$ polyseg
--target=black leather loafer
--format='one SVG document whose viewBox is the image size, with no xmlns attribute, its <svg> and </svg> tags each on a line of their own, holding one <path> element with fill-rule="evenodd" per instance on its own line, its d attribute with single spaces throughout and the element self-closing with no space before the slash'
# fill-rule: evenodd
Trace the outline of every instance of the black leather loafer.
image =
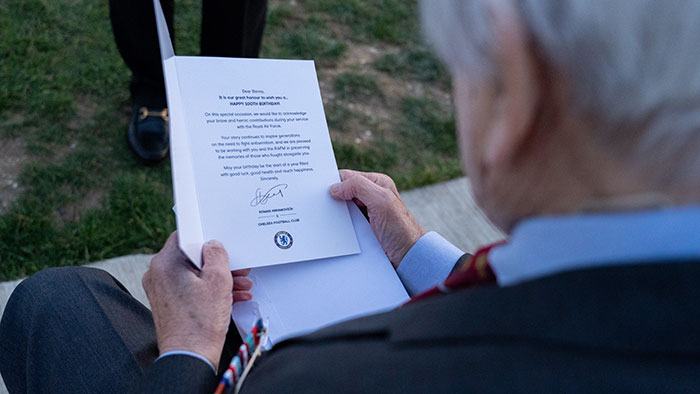
<svg viewBox="0 0 700 394">
<path fill-rule="evenodd" d="M 149 108 L 142 106 L 134 106 L 130 123 L 127 135 L 128 144 L 140 160 L 141 159 L 145 164 L 152 165 L 161 162 L 168 154 L 169 145 L 168 112 L 167 108 L 159 109 Z"/>
</svg>

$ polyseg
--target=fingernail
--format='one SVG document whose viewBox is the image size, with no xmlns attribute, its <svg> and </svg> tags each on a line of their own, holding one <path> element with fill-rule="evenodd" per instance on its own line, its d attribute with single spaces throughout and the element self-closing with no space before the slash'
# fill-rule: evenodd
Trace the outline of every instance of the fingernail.
<svg viewBox="0 0 700 394">
<path fill-rule="evenodd" d="M 330 192 L 333 194 L 335 194 L 339 192 L 340 188 L 340 184 L 338 183 L 334 184 L 330 187 Z"/>
<path fill-rule="evenodd" d="M 224 247 L 222 243 L 220 241 L 216 240 L 211 240 L 207 242 L 206 242 L 204 246 L 209 248 L 210 247 L 219 247 L 223 248 Z"/>
</svg>

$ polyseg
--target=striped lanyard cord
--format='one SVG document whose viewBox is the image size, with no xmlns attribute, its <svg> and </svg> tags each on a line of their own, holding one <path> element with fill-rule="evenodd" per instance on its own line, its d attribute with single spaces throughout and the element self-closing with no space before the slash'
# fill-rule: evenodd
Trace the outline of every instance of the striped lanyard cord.
<svg viewBox="0 0 700 394">
<path fill-rule="evenodd" d="M 231 387 L 234 387 L 234 394 L 238 394 L 243 383 L 258 356 L 261 354 L 263 345 L 266 343 L 268 336 L 268 329 L 267 324 L 263 323 L 262 319 L 259 319 L 251 331 L 244 340 L 237 353 L 233 358 L 229 366 L 216 389 L 215 394 L 222 394 L 230 391 Z"/>
</svg>

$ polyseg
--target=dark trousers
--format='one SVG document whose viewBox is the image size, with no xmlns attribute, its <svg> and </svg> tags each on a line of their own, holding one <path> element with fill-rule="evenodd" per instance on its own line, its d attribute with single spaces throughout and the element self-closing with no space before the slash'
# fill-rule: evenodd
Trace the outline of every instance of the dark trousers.
<svg viewBox="0 0 700 394">
<path fill-rule="evenodd" d="M 158 355 L 154 325 L 150 311 L 129 294 L 122 284 L 104 271 L 85 267 L 65 267 L 44 270 L 23 281 L 15 290 L 9 300 L 0 322 L 0 372 L 10 394 L 25 393 L 128 393 L 147 370 Z M 232 322 L 220 364 L 220 374 L 225 369 L 241 342 Z"/>
<path fill-rule="evenodd" d="M 165 107 L 166 103 L 163 76 L 152 0 L 110 0 L 110 17 L 117 47 L 123 59 L 132 72 L 132 77 L 130 86 L 132 101 L 136 104 L 151 107 Z M 202 23 L 200 47 L 202 56 L 240 57 L 258 57 L 265 23 L 267 0 L 202 0 Z M 160 0 L 172 39 L 174 43 L 174 7 L 173 0 Z"/>
</svg>

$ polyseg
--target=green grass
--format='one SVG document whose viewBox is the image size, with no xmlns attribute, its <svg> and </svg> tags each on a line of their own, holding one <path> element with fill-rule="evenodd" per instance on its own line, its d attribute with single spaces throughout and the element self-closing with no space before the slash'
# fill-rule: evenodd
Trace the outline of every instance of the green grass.
<svg viewBox="0 0 700 394">
<path fill-rule="evenodd" d="M 401 121 L 402 127 L 409 140 L 413 140 L 414 144 L 405 144 L 409 146 L 417 144 L 432 152 L 440 152 L 450 156 L 457 156 L 457 146 L 455 142 L 455 122 L 453 117 L 449 114 L 444 112 L 436 102 L 422 97 L 405 97 L 401 103 L 401 108 L 403 116 Z"/>
<path fill-rule="evenodd" d="M 125 142 L 126 123 L 129 115 L 128 71 L 116 49 L 109 20 L 108 3 L 83 0 L 4 0 L 0 6 L 0 145 L 17 138 L 23 147 L 23 166 L 17 180 L 22 190 L 17 199 L 0 216 L 0 281 L 21 277 L 50 266 L 73 265 L 133 253 L 157 251 L 171 231 L 175 230 L 169 161 L 153 167 L 144 167 L 134 159 Z M 326 111 L 339 167 L 389 173 L 401 189 L 416 187 L 460 176 L 451 108 L 432 91 L 447 92 L 445 73 L 420 43 L 413 0 L 271 0 L 262 51 L 264 57 L 315 59 L 324 90 Z M 176 0 L 175 39 L 178 55 L 198 55 L 201 0 Z M 368 63 L 360 65 L 355 55 L 370 48 L 377 49 Z M 406 86 L 424 86 L 419 95 Z"/>
<path fill-rule="evenodd" d="M 272 4 L 269 10 L 268 19 L 262 52 L 263 57 L 290 59 L 314 59 L 318 62 L 325 65 L 331 65 L 347 51 L 347 44 L 338 39 L 337 35 L 333 34 L 328 27 L 328 16 L 321 14 L 311 13 L 303 22 L 294 16 L 295 9 L 288 3 L 283 3 L 278 5 Z"/>
<path fill-rule="evenodd" d="M 410 42 L 416 39 L 415 32 L 416 25 L 415 20 L 415 5 L 412 1 L 402 0 L 374 0 L 370 1 L 364 0 L 310 0 L 306 2 L 310 11 L 326 13 L 334 20 L 347 26 L 352 30 L 354 39 L 365 42 L 372 41 L 383 41 L 394 44 Z"/>
<path fill-rule="evenodd" d="M 334 82 L 334 89 L 341 99 L 353 100 L 379 98 L 383 97 L 382 92 L 379 88 L 375 80 L 372 76 L 365 74 L 361 74 L 353 72 L 344 72 L 335 77 Z"/>
<path fill-rule="evenodd" d="M 420 96 L 410 96 L 401 99 L 399 117 L 396 127 L 400 130 L 400 139 L 392 138 L 393 134 L 365 116 L 351 112 L 344 113 L 346 125 L 353 117 L 365 128 L 377 130 L 373 139 L 367 143 L 355 144 L 337 140 L 333 144 L 339 167 L 361 170 L 385 172 L 393 177 L 399 189 L 404 190 L 438 182 L 461 176 L 461 171 L 455 138 L 455 122 L 451 112 L 444 110 L 436 101 Z M 338 105 L 330 107 L 335 114 L 336 107 L 345 108 Z M 333 127 L 332 118 L 329 117 L 329 127 Z M 340 125 L 341 132 L 345 129 Z M 329 112 L 328 105 L 325 111 Z"/>
<path fill-rule="evenodd" d="M 142 172 L 136 171 L 132 174 L 121 174 L 113 179 L 102 208 L 86 210 L 78 222 L 61 223 L 48 206 L 47 202 L 59 203 L 71 201 L 70 190 L 55 192 L 52 201 L 45 201 L 36 194 L 25 193 L 10 214 L 5 215 L 0 223 L 0 252 L 2 268 L 0 279 L 5 280 L 35 272 L 46 267 L 79 264 L 134 252 L 152 252 L 160 247 L 174 227 L 174 217 L 164 208 L 172 205 L 171 193 L 159 182 L 151 180 Z"/>
<path fill-rule="evenodd" d="M 396 54 L 392 53 L 383 55 L 376 60 L 373 64 L 377 70 L 403 77 L 411 78 L 426 82 L 439 81 L 446 85 L 450 83 L 446 72 L 442 66 L 437 62 L 426 47 L 418 46 Z"/>
<path fill-rule="evenodd" d="M 323 37 L 320 33 L 320 29 L 311 25 L 312 26 L 302 27 L 291 32 L 284 32 L 280 41 L 280 47 L 275 57 L 280 58 L 292 58 L 307 59 L 315 57 L 322 61 L 327 61 L 338 58 L 346 52 L 347 45 L 335 39 Z"/>
<path fill-rule="evenodd" d="M 355 111 L 352 110 L 342 103 L 338 101 L 334 101 L 324 106 L 325 108 L 326 119 L 330 129 L 334 129 L 342 131 L 347 130 L 348 123 L 353 119 L 361 119 L 366 122 L 365 117 Z M 342 155 L 338 157 L 343 157 Z"/>
</svg>

